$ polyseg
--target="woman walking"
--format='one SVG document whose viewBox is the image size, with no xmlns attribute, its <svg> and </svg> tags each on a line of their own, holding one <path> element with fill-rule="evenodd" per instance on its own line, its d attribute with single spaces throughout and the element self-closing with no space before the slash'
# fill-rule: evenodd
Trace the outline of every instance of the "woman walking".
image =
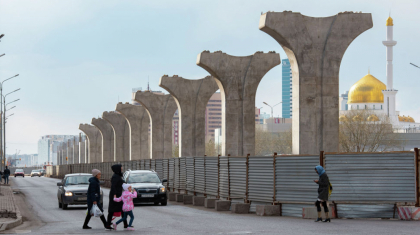
<svg viewBox="0 0 420 235">
<path fill-rule="evenodd" d="M 107 218 L 108 226 L 109 227 L 111 226 L 113 214 L 119 211 L 122 215 L 123 201 L 117 202 L 114 201 L 114 195 L 116 195 L 116 197 L 121 197 L 123 188 L 122 187 L 122 186 L 124 182 L 122 178 L 122 169 L 123 171 L 122 165 L 118 164 L 114 164 L 111 168 L 114 173 L 111 179 L 111 187 L 109 195 L 109 199 L 108 214 Z M 128 228 L 127 222 L 125 219 L 124 224 L 124 228 Z"/>
<path fill-rule="evenodd" d="M 318 192 L 318 198 L 315 204 L 317 208 L 318 216 L 317 220 L 314 222 L 319 222 L 319 221 L 326 222 L 331 222 L 330 218 L 329 217 L 329 211 L 327 205 L 330 189 L 330 184 L 329 179 L 323 167 L 319 165 L 315 167 L 315 171 L 319 174 L 319 179 L 313 181 L 319 185 Z M 323 221 L 322 221 L 321 212 L 321 202 L 324 209 L 325 214 L 327 218 Z"/>
<path fill-rule="evenodd" d="M 121 197 L 117 198 L 115 194 L 113 200 L 117 202 L 123 201 L 123 216 L 120 220 L 113 224 L 114 231 L 115 230 L 117 230 L 117 225 L 123 221 L 127 221 L 129 215 L 130 217 L 130 221 L 128 225 L 127 230 L 134 230 L 133 226 L 132 225 L 134 218 L 133 212 L 132 210 L 134 209 L 133 198 L 137 198 L 137 193 L 134 189 L 133 191 L 131 185 L 127 184 L 123 184 L 123 186 L 124 192 L 123 192 Z"/>
<path fill-rule="evenodd" d="M 101 178 L 101 172 L 97 169 L 93 169 L 92 172 L 92 176 L 94 176 L 89 179 L 89 184 L 87 196 L 88 211 L 83 225 L 83 229 L 90 229 L 92 228 L 88 226 L 88 224 L 91 218 L 91 214 L 90 211 L 93 205 L 97 205 L 99 209 L 103 212 L 103 207 L 101 203 L 100 202 L 100 183 L 99 179 Z M 103 214 L 100 218 L 104 225 L 105 229 L 110 229 L 107 225 L 104 215 Z"/>
</svg>

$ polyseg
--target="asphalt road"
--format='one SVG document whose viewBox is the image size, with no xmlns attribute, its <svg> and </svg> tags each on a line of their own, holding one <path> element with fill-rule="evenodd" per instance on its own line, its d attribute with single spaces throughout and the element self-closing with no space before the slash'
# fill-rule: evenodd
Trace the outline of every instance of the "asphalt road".
<svg viewBox="0 0 420 235">
<path fill-rule="evenodd" d="M 158 206 L 148 205 L 135 207 L 134 212 L 135 217 L 134 224 L 136 231 L 123 231 L 121 223 L 119 231 L 104 231 L 103 226 L 98 218 L 92 218 L 89 224 L 94 229 L 90 230 L 83 230 L 82 227 L 87 207 L 71 207 L 67 210 L 59 209 L 56 196 L 58 180 L 44 177 L 19 178 L 11 178 L 13 188 L 18 189 L 23 193 L 17 195 L 19 207 L 25 220 L 24 224 L 4 233 L 53 234 L 96 234 L 113 233 L 126 234 L 130 233 L 141 234 L 312 234 L 404 234 L 420 234 L 420 221 L 372 220 L 337 219 L 330 223 L 315 223 L 311 220 L 288 217 L 261 217 L 254 214 L 236 215 L 229 212 L 217 212 L 212 209 L 206 209 L 201 207 L 185 206 L 180 203 L 170 203 L 166 206 Z M 107 214 L 109 189 L 104 189 L 104 209 Z"/>
</svg>

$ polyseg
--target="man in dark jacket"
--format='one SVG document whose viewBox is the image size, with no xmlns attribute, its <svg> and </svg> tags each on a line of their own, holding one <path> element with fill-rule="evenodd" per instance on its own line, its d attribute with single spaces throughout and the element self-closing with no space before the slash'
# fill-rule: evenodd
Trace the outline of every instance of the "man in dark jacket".
<svg viewBox="0 0 420 235">
<path fill-rule="evenodd" d="M 100 202 L 101 195 L 100 192 L 100 182 L 99 180 L 101 176 L 101 172 L 97 169 L 93 169 L 92 172 L 92 176 L 94 176 L 89 179 L 89 185 L 87 195 L 88 213 L 87 213 L 83 227 L 83 229 L 90 229 L 92 228 L 88 226 L 88 224 L 91 218 L 91 214 L 90 211 L 93 205 L 96 204 L 101 211 L 103 212 L 103 206 Z M 104 225 L 105 229 L 109 230 L 111 229 L 107 224 L 107 223 L 105 218 L 103 214 L 100 218 Z"/>
<path fill-rule="evenodd" d="M 4 171 L 5 183 L 6 184 L 10 183 L 9 182 L 10 171 L 6 165 L 5 169 L 6 168 Z"/>
<path fill-rule="evenodd" d="M 116 164 L 111 167 L 111 168 L 114 173 L 111 179 L 111 187 L 109 195 L 108 217 L 107 218 L 108 226 L 110 226 L 112 222 L 112 218 L 114 213 L 116 212 L 120 212 L 122 217 L 122 212 L 123 202 L 116 202 L 113 199 L 115 194 L 116 196 L 117 197 L 121 197 L 123 190 L 122 186 L 124 182 L 122 178 L 122 165 L 118 164 Z M 125 219 L 124 224 L 124 228 L 128 227 L 127 221 Z"/>
</svg>

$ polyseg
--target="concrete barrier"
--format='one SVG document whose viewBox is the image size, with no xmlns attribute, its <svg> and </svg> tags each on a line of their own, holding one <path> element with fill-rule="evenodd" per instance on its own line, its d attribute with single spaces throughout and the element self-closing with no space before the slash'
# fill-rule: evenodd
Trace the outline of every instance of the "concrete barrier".
<svg viewBox="0 0 420 235">
<path fill-rule="evenodd" d="M 310 207 L 306 208 L 302 208 L 302 218 L 307 219 L 316 219 L 318 218 L 317 209 L 316 207 Z M 336 217 L 334 206 L 329 206 L 329 216 L 331 219 Z M 322 207 L 321 214 L 321 216 L 324 220 L 326 218 L 325 213 Z"/>
<path fill-rule="evenodd" d="M 205 200 L 206 198 L 202 196 L 194 196 L 193 199 L 193 205 L 196 206 L 204 206 L 205 204 Z"/>
<path fill-rule="evenodd" d="M 257 205 L 256 208 L 256 214 L 259 216 L 280 216 L 281 213 L 280 212 L 281 208 L 280 205 Z"/>
<path fill-rule="evenodd" d="M 176 197 L 176 202 L 183 202 L 184 196 L 183 194 L 177 194 Z"/>
<path fill-rule="evenodd" d="M 183 198 L 183 203 L 186 204 L 193 204 L 193 197 L 195 196 L 191 195 L 184 195 Z"/>
<path fill-rule="evenodd" d="M 170 192 L 168 196 L 168 200 L 171 201 L 176 201 L 176 195 L 178 195 L 178 193 L 174 192 Z"/>
<path fill-rule="evenodd" d="M 236 203 L 231 205 L 231 211 L 232 213 L 241 214 L 245 214 L 249 213 L 250 205 L 249 203 Z"/>
<path fill-rule="evenodd" d="M 219 199 L 211 198 L 205 198 L 204 203 L 204 207 L 207 208 L 215 208 L 215 205 L 216 201 L 220 200 Z"/>
<path fill-rule="evenodd" d="M 215 207 L 216 211 L 228 211 L 230 210 L 231 202 L 232 201 L 224 200 L 219 200 L 215 202 Z"/>
</svg>

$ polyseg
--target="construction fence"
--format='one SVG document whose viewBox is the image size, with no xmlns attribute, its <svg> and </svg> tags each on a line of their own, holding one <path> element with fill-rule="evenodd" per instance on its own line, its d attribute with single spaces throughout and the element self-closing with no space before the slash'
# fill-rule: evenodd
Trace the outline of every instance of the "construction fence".
<svg viewBox="0 0 420 235">
<path fill-rule="evenodd" d="M 419 168 L 420 162 L 417 149 L 413 152 L 361 153 L 320 153 L 320 155 L 284 155 L 245 157 L 183 157 L 179 158 L 140 160 L 124 162 L 110 162 L 51 166 L 47 167 L 47 176 L 61 178 L 70 173 L 89 173 L 95 168 L 102 171 L 102 177 L 108 186 L 112 173 L 111 166 L 118 163 L 122 165 L 124 170 L 155 170 L 161 179 L 167 179 L 166 187 L 168 191 L 228 200 L 234 203 L 251 202 L 251 212 L 255 211 L 256 205 L 262 205 L 281 204 L 281 215 L 302 217 L 302 207 L 312 207 L 317 199 L 317 193 L 318 185 L 313 181 L 319 178 L 314 170 L 316 165 L 324 166 L 334 190 L 329 201 L 335 205 L 337 217 L 354 218 L 395 218 L 395 210 L 397 205 L 419 205 Z"/>
</svg>

